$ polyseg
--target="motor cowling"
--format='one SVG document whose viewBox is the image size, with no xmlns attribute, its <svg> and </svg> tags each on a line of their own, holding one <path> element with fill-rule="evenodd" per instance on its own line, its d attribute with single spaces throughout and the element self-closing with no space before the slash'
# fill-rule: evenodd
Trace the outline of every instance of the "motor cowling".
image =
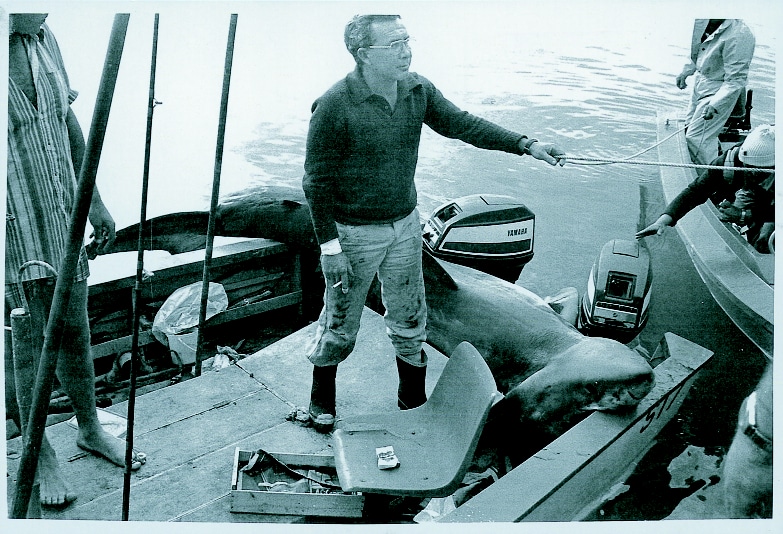
<svg viewBox="0 0 783 534">
<path fill-rule="evenodd" d="M 533 258 L 534 249 L 535 214 L 514 196 L 479 194 L 459 198 L 436 209 L 423 226 L 423 244 L 433 256 L 448 261 L 468 266 L 513 283 L 517 280 L 524 266 Z"/>
<path fill-rule="evenodd" d="M 648 317 L 651 294 L 652 270 L 649 253 L 639 242 L 618 239 L 610 241 L 604 245 L 590 272 L 586 291 L 582 298 L 577 327 L 586 335 L 612 338 L 625 343 L 629 342 L 645 327 Z"/>
</svg>

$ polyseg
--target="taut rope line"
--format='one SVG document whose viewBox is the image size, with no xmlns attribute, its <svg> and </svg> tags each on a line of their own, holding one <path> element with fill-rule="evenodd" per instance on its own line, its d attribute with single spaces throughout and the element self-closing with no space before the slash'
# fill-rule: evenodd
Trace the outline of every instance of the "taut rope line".
<svg viewBox="0 0 783 534">
<path fill-rule="evenodd" d="M 706 169 L 727 170 L 749 172 L 760 172 L 774 174 L 776 170 L 764 168 L 746 167 L 741 168 L 724 166 L 717 166 L 700 164 L 676 163 L 638 160 L 636 161 L 625 159 L 596 158 L 572 156 L 562 156 L 561 158 L 570 163 L 577 164 L 587 165 L 599 163 L 602 164 L 624 164 L 643 165 L 667 167 L 678 167 L 698 169 Z"/>
<path fill-rule="evenodd" d="M 632 155 L 622 159 L 602 158 L 597 158 L 573 156 L 562 156 L 561 158 L 572 164 L 581 165 L 629 164 L 668 167 L 678 167 L 698 169 L 709 169 L 752 172 L 762 172 L 772 174 L 776 174 L 774 169 L 747 167 L 739 169 L 736 167 L 705 165 L 706 164 L 673 163 L 653 161 L 633 161 L 633 159 L 657 147 L 681 132 L 700 118 L 696 118 L 692 122 L 673 132 L 665 138 L 650 146 Z"/>
</svg>

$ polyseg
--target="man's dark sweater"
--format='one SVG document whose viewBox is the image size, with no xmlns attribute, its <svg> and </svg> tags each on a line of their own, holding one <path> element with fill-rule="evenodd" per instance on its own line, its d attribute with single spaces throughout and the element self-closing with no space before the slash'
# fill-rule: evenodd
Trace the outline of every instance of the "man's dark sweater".
<svg viewBox="0 0 783 534">
<path fill-rule="evenodd" d="M 385 99 L 371 92 L 357 69 L 331 88 L 313 104 L 308 137 L 303 188 L 309 203 L 318 241 L 322 244 L 337 237 L 335 221 L 345 224 L 381 224 L 403 219 L 417 206 L 417 196 L 414 181 L 422 124 L 426 124 L 436 132 L 446 137 L 458 139 L 480 148 L 498 150 L 521 155 L 519 141 L 525 136 L 505 129 L 461 110 L 445 98 L 429 80 L 412 72 L 399 82 L 397 103 L 393 112 Z"/>
</svg>

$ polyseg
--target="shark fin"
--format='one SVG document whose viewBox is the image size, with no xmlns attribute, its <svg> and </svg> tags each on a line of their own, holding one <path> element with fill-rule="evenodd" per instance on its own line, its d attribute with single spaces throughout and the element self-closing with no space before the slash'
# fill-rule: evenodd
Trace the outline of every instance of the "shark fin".
<svg viewBox="0 0 783 534">
<path fill-rule="evenodd" d="M 425 249 L 424 248 L 422 256 L 422 262 L 425 282 L 440 284 L 453 290 L 458 290 L 458 285 L 453 278 L 430 252 Z"/>
</svg>

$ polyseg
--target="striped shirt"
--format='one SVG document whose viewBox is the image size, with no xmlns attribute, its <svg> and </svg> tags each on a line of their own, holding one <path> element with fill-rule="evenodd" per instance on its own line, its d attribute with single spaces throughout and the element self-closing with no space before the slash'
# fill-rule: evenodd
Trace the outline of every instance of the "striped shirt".
<svg viewBox="0 0 783 534">
<path fill-rule="evenodd" d="M 20 278 L 19 267 L 28 260 L 42 260 L 59 270 L 66 251 L 71 210 L 74 204 L 77 181 L 72 163 L 69 137 L 66 120 L 70 105 L 79 93 L 71 89 L 58 44 L 45 23 L 38 35 L 12 36 L 22 40 L 31 69 L 37 100 L 35 105 L 9 75 L 8 92 L 8 146 L 5 274 L 6 304 L 13 308 L 21 306 L 15 282 Z M 37 279 L 52 276 L 49 272 L 37 266 L 25 270 L 21 275 L 23 280 Z M 89 274 L 86 255 L 83 248 L 77 269 L 76 280 L 85 280 Z"/>
</svg>

